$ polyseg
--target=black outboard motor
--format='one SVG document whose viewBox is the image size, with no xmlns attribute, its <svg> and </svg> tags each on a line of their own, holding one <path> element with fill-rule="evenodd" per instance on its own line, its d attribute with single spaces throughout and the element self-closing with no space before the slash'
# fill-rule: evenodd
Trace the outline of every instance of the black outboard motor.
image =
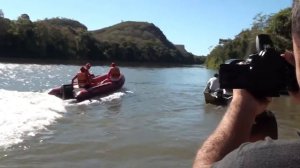
<svg viewBox="0 0 300 168">
<path fill-rule="evenodd" d="M 74 89 L 72 84 L 65 84 L 67 85 L 62 85 L 61 87 L 62 99 L 64 100 L 68 99 L 72 99 L 74 98 L 73 89 Z"/>
</svg>

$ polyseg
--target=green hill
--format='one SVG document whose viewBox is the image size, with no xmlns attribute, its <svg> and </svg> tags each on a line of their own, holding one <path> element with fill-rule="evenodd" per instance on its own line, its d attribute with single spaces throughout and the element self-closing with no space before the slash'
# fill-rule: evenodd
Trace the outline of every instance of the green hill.
<svg viewBox="0 0 300 168">
<path fill-rule="evenodd" d="M 130 62 L 147 62 L 158 63 L 156 62 L 186 64 L 203 63 L 204 59 L 195 56 L 185 51 L 183 45 L 178 48 L 169 41 L 158 27 L 151 23 L 143 22 L 124 22 L 105 28 L 94 31 L 88 31 L 86 26 L 75 20 L 64 18 L 58 18 L 46 19 L 32 22 L 27 14 L 23 14 L 16 20 L 11 20 L 0 17 L 0 38 L 0 57 L 38 59 L 46 61 L 49 60 L 59 60 L 71 62 L 77 62 L 85 60 L 90 61 L 107 61 Z"/>
<path fill-rule="evenodd" d="M 48 19 L 37 21 L 37 23 L 43 23 L 58 27 L 63 28 L 67 28 L 80 29 L 86 31 L 87 31 L 87 27 L 81 23 L 75 20 L 73 20 L 65 18 L 50 18 L 52 19 Z"/>
<path fill-rule="evenodd" d="M 129 58 L 127 57 L 128 60 L 136 60 L 145 61 L 162 62 L 185 63 L 194 63 L 197 61 L 192 54 L 187 52 L 184 50 L 180 50 L 172 43 L 168 40 L 161 30 L 152 23 L 144 22 L 138 22 L 128 21 L 126 22 L 122 22 L 118 24 L 105 28 L 97 30 L 91 32 L 96 39 L 101 42 L 106 42 L 111 44 L 115 44 L 120 47 L 128 51 L 123 52 L 125 53 L 129 51 L 125 48 L 131 47 L 130 52 L 131 54 Z"/>
<path fill-rule="evenodd" d="M 97 30 L 92 32 L 95 37 L 100 41 L 110 42 L 111 43 L 118 43 L 120 44 L 125 42 L 129 42 L 137 44 L 138 46 L 153 45 L 160 46 L 164 46 L 175 50 L 175 46 L 169 41 L 167 39 L 161 30 L 153 24 L 152 23 L 142 22 L 135 22 L 129 21 L 127 22 L 123 22 L 103 29 Z"/>
</svg>

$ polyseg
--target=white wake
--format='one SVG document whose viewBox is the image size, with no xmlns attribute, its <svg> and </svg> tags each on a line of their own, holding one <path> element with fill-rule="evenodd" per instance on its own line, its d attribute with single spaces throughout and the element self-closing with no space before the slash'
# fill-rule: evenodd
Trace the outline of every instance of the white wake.
<svg viewBox="0 0 300 168">
<path fill-rule="evenodd" d="M 25 92 L 11 91 L 0 89 L 0 136 L 0 148 L 7 148 L 15 144 L 22 142 L 25 138 L 30 136 L 34 136 L 40 131 L 46 131 L 48 126 L 54 123 L 59 118 L 61 118 L 66 111 L 64 106 L 64 102 L 54 96 L 51 96 L 46 93 L 29 92 Z"/>
</svg>

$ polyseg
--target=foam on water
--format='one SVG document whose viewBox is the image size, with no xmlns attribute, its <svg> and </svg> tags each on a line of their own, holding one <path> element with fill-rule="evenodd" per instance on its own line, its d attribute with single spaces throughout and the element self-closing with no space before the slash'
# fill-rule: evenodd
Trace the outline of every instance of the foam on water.
<svg viewBox="0 0 300 168">
<path fill-rule="evenodd" d="M 91 100 L 87 100 L 77 103 L 74 104 L 74 100 L 68 100 L 64 101 L 67 103 L 65 105 L 70 107 L 71 106 L 78 106 L 91 105 L 100 104 L 102 103 L 109 102 L 120 99 L 127 93 L 124 92 L 117 92 L 113 93 L 109 95 L 103 97 L 90 99 Z"/>
<path fill-rule="evenodd" d="M 0 116 L 0 148 L 4 148 L 4 149 L 21 142 L 25 139 L 31 136 L 34 136 L 41 131 L 47 131 L 47 126 L 53 124 L 57 119 L 62 117 L 62 114 L 66 112 L 63 101 L 59 99 L 54 96 L 51 96 L 46 93 L 30 92 L 25 92 L 11 91 L 0 89 Z"/>
<path fill-rule="evenodd" d="M 121 92 L 118 92 L 114 93 L 105 97 L 100 98 L 100 100 L 104 102 L 108 102 L 112 101 L 116 99 L 120 99 L 121 97 L 125 95 L 125 93 Z"/>
</svg>

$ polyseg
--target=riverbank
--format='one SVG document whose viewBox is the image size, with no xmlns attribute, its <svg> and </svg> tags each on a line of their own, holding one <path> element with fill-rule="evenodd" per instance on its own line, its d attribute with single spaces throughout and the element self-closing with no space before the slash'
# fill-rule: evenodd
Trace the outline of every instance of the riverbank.
<svg viewBox="0 0 300 168">
<path fill-rule="evenodd" d="M 10 63 L 25 64 L 29 64 L 48 65 L 60 65 L 58 64 L 67 65 L 77 65 L 81 66 L 87 62 L 89 62 L 93 65 L 105 66 L 106 65 L 108 66 L 113 62 L 117 63 L 120 66 L 142 67 L 189 67 L 193 66 L 200 67 L 206 67 L 202 64 L 188 64 L 168 63 L 163 63 L 143 62 L 134 62 L 114 61 L 103 61 L 83 60 L 70 60 L 50 59 L 43 59 L 23 58 L 14 58 L 4 57 L 0 57 L 0 62 L 3 63 Z"/>
</svg>

